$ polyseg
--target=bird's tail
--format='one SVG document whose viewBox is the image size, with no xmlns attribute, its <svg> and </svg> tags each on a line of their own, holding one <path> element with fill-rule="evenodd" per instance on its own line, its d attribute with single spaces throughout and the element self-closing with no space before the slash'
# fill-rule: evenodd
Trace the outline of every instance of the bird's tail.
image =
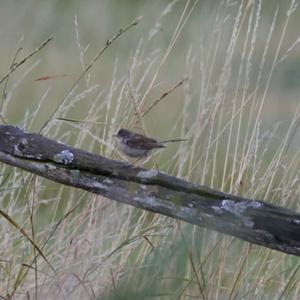
<svg viewBox="0 0 300 300">
<path fill-rule="evenodd" d="M 166 140 L 157 142 L 160 144 L 170 143 L 174 142 L 178 142 L 187 141 L 187 139 L 173 139 L 169 140 Z"/>
</svg>

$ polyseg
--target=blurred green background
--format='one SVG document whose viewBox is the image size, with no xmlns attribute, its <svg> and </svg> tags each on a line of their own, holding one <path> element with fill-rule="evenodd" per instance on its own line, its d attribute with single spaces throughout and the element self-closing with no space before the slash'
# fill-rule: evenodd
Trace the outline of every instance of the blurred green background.
<svg viewBox="0 0 300 300">
<path fill-rule="evenodd" d="M 106 40 L 136 17 L 143 15 L 143 19 L 138 26 L 118 39 L 93 68 L 90 82 L 99 84 L 104 89 L 109 89 L 115 62 L 118 57 L 118 75 L 125 75 L 128 71 L 130 60 L 141 40 L 146 44 L 149 55 L 155 50 L 163 54 L 170 40 L 186 1 L 138 1 L 130 0 L 72 1 L 2 0 L 0 4 L 0 33 L 1 45 L 0 74 L 6 73 L 22 37 L 20 58 L 31 51 L 50 35 L 55 39 L 35 57 L 16 72 L 10 80 L 11 85 L 19 79 L 32 63 L 40 60 L 38 65 L 20 82 L 18 88 L 14 90 L 5 114 L 10 123 L 22 123 L 26 111 L 36 107 L 46 89 L 51 88 L 46 103 L 41 109 L 40 120 L 35 122 L 33 130 L 38 130 L 44 120 L 60 101 L 67 89 L 81 72 L 80 56 L 76 41 L 74 17 L 77 16 L 80 41 L 83 46 L 90 45 L 84 57 L 86 64 L 104 44 Z M 224 24 L 225 29 L 217 55 L 216 74 L 219 72 L 226 52 L 234 18 L 238 8 L 238 2 L 228 1 L 207 1 L 198 2 L 190 18 L 187 22 L 158 78 L 164 84 L 153 91 L 149 98 L 155 99 L 172 84 L 184 77 L 187 54 L 190 48 L 196 57 L 205 59 L 206 46 L 211 50 L 209 43 L 216 30 L 216 15 L 223 4 L 229 19 Z M 263 115 L 268 124 L 278 121 L 284 121 L 290 118 L 297 104 L 300 84 L 300 47 L 295 46 L 286 59 L 277 66 L 269 89 Z M 272 59 L 267 58 L 275 53 L 286 18 L 286 13 L 290 1 L 262 1 L 261 16 L 252 65 L 252 82 L 256 79 L 260 61 L 276 9 L 278 14 L 266 61 L 265 77 L 270 70 Z M 300 12 L 298 8 L 292 15 L 287 26 L 280 55 L 284 53 L 298 39 L 300 22 Z M 34 79 L 44 75 L 68 74 L 72 76 L 35 83 Z M 172 95 L 172 108 L 175 114 L 182 104 L 180 100 L 181 94 L 179 90 Z M 170 109 L 169 100 L 166 105 L 162 105 L 153 114 L 158 120 L 166 116 L 165 112 Z M 234 53 L 233 67 L 237 70 L 241 62 L 241 50 L 237 47 Z M 196 87 L 200 78 L 198 61 L 195 61 L 193 81 Z M 230 80 L 233 90 L 237 79 L 237 72 L 234 72 Z M 172 117 L 165 119 L 164 126 L 170 128 L 173 121 Z M 161 13 L 173 2 L 171 10 L 162 17 Z M 246 35 L 247 27 L 243 26 L 241 36 Z M 157 32 L 154 39 L 150 38 L 153 31 Z M 154 133 L 159 130 L 152 123 Z M 244 1 L 249 4 L 253 1 Z"/>
</svg>

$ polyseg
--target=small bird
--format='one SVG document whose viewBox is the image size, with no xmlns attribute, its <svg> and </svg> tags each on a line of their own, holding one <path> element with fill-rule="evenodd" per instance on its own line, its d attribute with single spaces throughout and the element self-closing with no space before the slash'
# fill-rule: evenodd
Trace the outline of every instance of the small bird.
<svg viewBox="0 0 300 300">
<path fill-rule="evenodd" d="M 151 150 L 158 148 L 165 148 L 164 144 L 173 142 L 177 142 L 186 141 L 186 139 L 175 139 L 162 141 L 158 141 L 140 134 L 122 128 L 113 136 L 116 137 L 120 146 L 121 151 L 128 156 L 140 159 L 147 157 Z"/>
</svg>

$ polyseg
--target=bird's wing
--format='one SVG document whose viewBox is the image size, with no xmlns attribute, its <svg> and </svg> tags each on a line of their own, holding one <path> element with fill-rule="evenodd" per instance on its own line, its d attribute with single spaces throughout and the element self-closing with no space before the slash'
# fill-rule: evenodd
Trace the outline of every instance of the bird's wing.
<svg viewBox="0 0 300 300">
<path fill-rule="evenodd" d="M 138 134 L 134 134 L 136 135 L 129 137 L 131 138 L 127 140 L 127 145 L 132 148 L 139 149 L 150 150 L 154 148 L 164 148 L 164 146 L 159 144 L 158 144 L 156 140 L 151 138 L 146 138 L 143 136 Z"/>
</svg>

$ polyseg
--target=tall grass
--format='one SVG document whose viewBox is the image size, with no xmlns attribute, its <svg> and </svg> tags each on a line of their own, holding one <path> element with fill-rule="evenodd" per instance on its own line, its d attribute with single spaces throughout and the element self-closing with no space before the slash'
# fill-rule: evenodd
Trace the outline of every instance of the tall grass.
<svg viewBox="0 0 300 300">
<path fill-rule="evenodd" d="M 142 37 L 130 46 L 130 55 L 126 64 L 116 55 L 107 76 L 107 85 L 98 83 L 92 68 L 86 71 L 90 59 L 89 45 L 84 44 L 78 17 L 74 19 L 74 39 L 78 49 L 78 60 L 81 67 L 81 78 L 66 95 L 68 88 L 64 83 L 55 105 L 51 103 L 51 80 L 45 81 L 46 86 L 36 106 L 27 107 L 25 98 L 22 123 L 26 129 L 39 131 L 42 127 L 42 133 L 52 138 L 116 159 L 126 159 L 118 151 L 112 136 L 118 127 L 127 127 L 162 139 L 184 137 L 189 141 L 156 153 L 146 162 L 145 167 L 155 167 L 155 161 L 161 170 L 197 183 L 208 185 L 217 189 L 286 206 L 292 209 L 299 209 L 299 150 L 292 147 L 298 127 L 300 112 L 299 104 L 295 107 L 293 116 L 288 123 L 266 126 L 265 112 L 272 108 L 272 81 L 277 70 L 297 48 L 298 40 L 287 45 L 285 39 L 291 29 L 290 21 L 298 11 L 297 2 L 292 0 L 287 7 L 272 7 L 272 19 L 266 24 L 262 0 L 252 1 L 220 1 L 216 4 L 207 6 L 210 18 L 203 21 L 203 27 L 193 31 L 195 42 L 188 44 L 186 26 L 194 26 L 195 18 L 199 17 L 199 3 L 192 1 L 172 1 L 157 16 L 157 21 L 143 33 Z M 26 299 L 145 299 L 149 297 L 156 299 L 299 299 L 299 261 L 295 257 L 246 243 L 233 238 L 111 201 L 102 197 L 55 184 L 22 171 L 3 165 L 1 172 L 1 210 L 8 214 L 34 241 L 42 250 L 49 263 L 39 255 L 27 239 L 4 218 L 0 218 L 1 241 L 0 274 L 0 294 L 3 298 Z M 20 77 L 9 79 L 0 114 L 9 122 L 15 94 L 38 62 L 31 63 Z M 176 23 L 167 45 L 155 44 L 168 20 L 176 18 Z M 180 39 L 184 39 L 185 59 L 183 69 L 176 52 Z M 46 106 L 50 107 L 47 116 L 41 119 Z M 177 82 L 189 78 L 174 90 Z M 126 39 L 133 31 L 124 34 L 121 38 Z M 70 86 L 76 81 L 71 75 Z M 171 90 L 167 97 L 161 96 Z M 93 69 L 99 63 L 93 62 Z"/>
</svg>

